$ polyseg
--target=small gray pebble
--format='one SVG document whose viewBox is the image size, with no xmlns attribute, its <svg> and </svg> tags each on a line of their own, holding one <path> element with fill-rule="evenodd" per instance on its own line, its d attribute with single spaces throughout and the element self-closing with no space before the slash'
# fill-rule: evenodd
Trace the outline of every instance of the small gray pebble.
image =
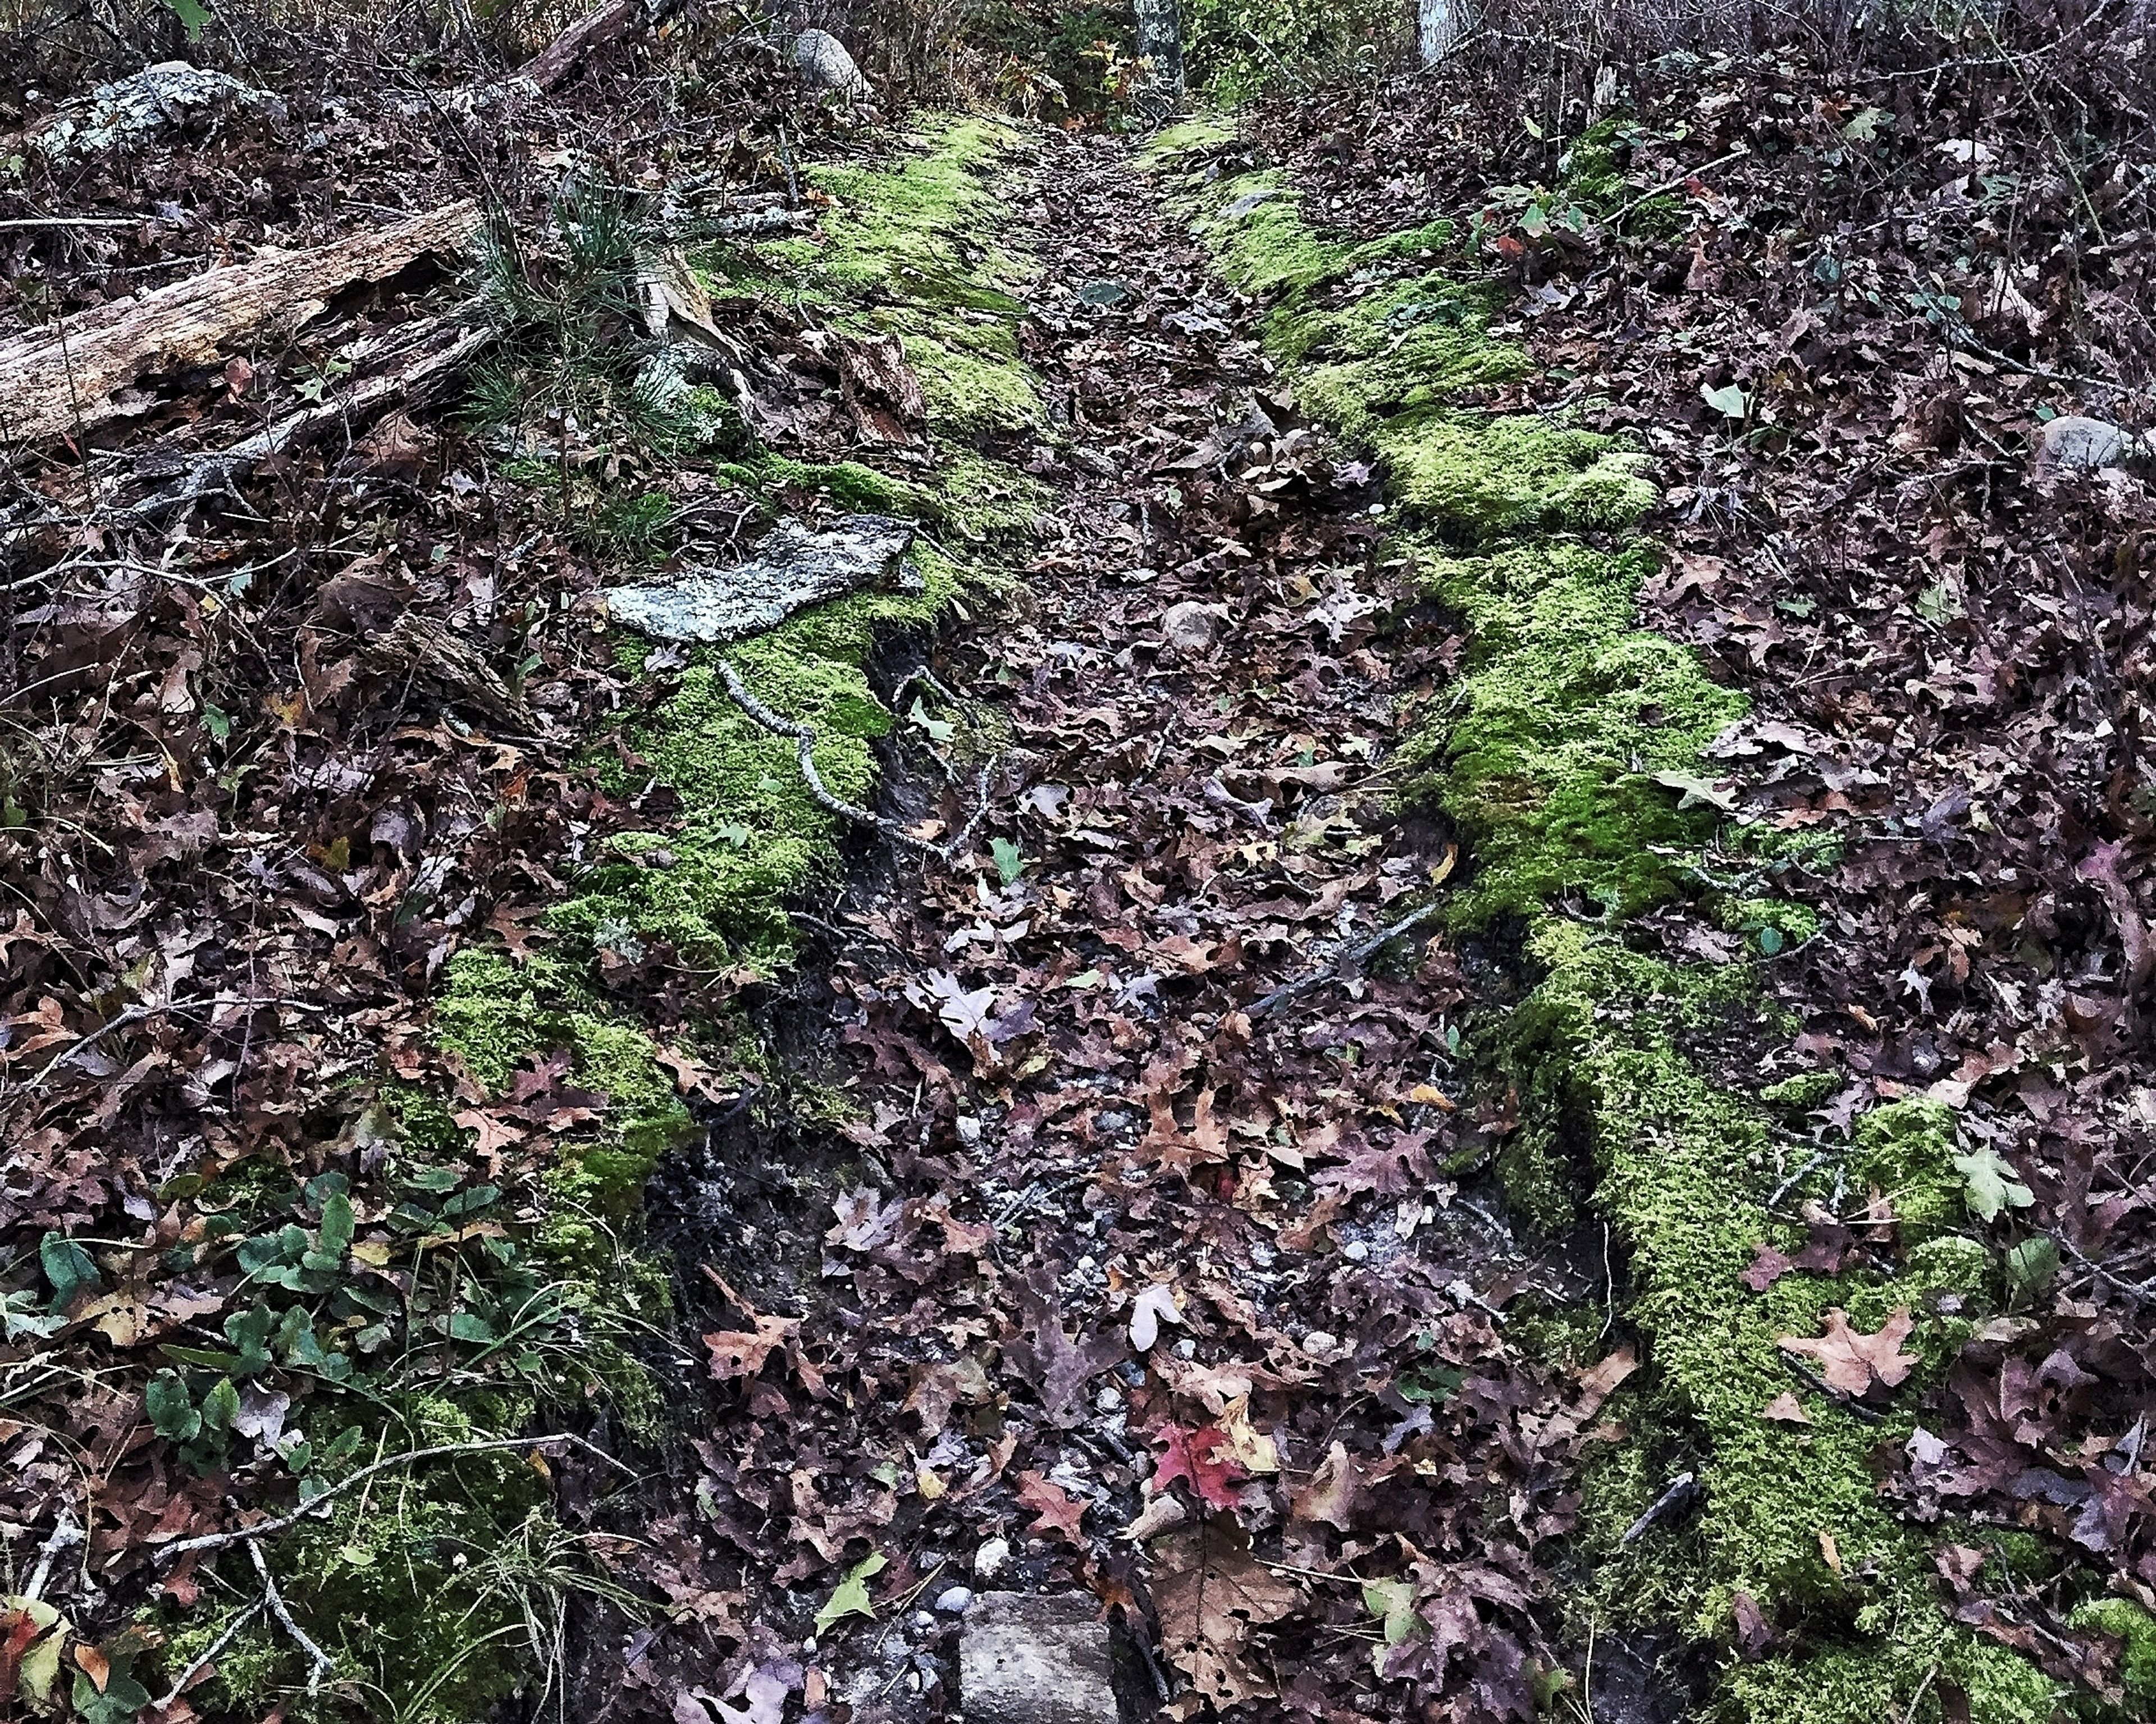
<svg viewBox="0 0 2156 1724">
<path fill-rule="evenodd" d="M 971 1589 L 963 1586 L 952 1586 L 942 1592 L 935 1600 L 934 1609 L 936 1613 L 948 1615 L 963 1615 L 971 1605 L 973 1595 Z"/>
</svg>

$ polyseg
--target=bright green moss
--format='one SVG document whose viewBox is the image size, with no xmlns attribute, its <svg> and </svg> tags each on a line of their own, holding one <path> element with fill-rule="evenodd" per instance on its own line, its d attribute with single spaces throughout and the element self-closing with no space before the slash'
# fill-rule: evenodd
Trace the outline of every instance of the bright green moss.
<svg viewBox="0 0 2156 1724">
<path fill-rule="evenodd" d="M 1745 710 L 1743 697 L 1708 680 L 1691 649 L 1633 627 L 1633 608 L 1645 561 L 1636 554 L 1613 556 L 1578 543 L 1555 540 L 1474 557 L 1425 557 L 1417 571 L 1423 589 L 1469 623 L 1473 663 L 1464 685 L 1464 706 L 1448 729 L 1418 736 L 1406 752 L 1409 792 L 1431 791 L 1470 837 L 1477 865 L 1456 913 L 1471 922 L 1506 911 L 1528 915 L 1568 891 L 1628 912 L 1672 890 L 1676 859 L 1658 852 L 1697 846 L 1711 810 L 1681 808 L 1680 793 L 1653 775 L 1696 770 L 1700 749 Z"/>
<path fill-rule="evenodd" d="M 2069 1624 L 2077 1630 L 2094 1629 L 2118 1637 L 2126 1645 L 2123 1675 L 2127 1692 L 2145 1716 L 2156 1713 L 2156 1618 L 2129 1598 L 2112 1597 L 2091 1600 L 2076 1608 Z"/>
<path fill-rule="evenodd" d="M 1855 1147 L 1848 1159 L 1849 1180 L 1856 1189 L 1876 1188 L 1891 1204 L 1902 1241 L 1910 1244 L 1929 1239 L 1966 1219 L 1964 1177 L 1952 1166 L 1956 1142 L 1953 1113 L 1941 1103 L 1922 1099 L 1900 1101 L 1872 1110 L 1857 1122 Z"/>
<path fill-rule="evenodd" d="M 1017 260 L 981 243 L 993 213 L 984 177 L 1015 139 L 1011 129 L 983 118 L 937 123 L 920 141 L 922 147 L 886 167 L 857 163 L 819 166 L 809 175 L 815 186 L 835 202 L 816 238 L 762 246 L 762 254 L 805 277 L 825 295 L 849 300 L 877 295 L 896 303 L 940 310 L 972 308 L 1015 317 L 1020 308 L 1008 290 L 1023 280 L 1026 271 Z"/>
<path fill-rule="evenodd" d="M 1727 1639 L 1738 1589 L 1820 1650 L 1810 1658 L 1732 1666 L 1717 1691 L 1717 1714 L 1747 1724 L 1853 1724 L 1906 1711 L 1933 1668 L 1988 1706 L 1974 1714 L 2004 1724 L 2035 1724 L 2048 1716 L 2055 1688 L 2033 1665 L 1951 1624 L 1939 1613 L 1929 1571 L 1928 1539 L 1903 1526 L 1878 1499 L 1870 1455 L 1880 1442 L 1906 1439 L 1912 1421 L 1905 1410 L 1870 1427 L 1797 1384 L 1783 1363 L 1779 1337 L 1818 1335 L 1830 1306 L 1868 1331 L 1903 1307 L 1918 1318 L 1919 1377 L 1938 1369 L 1961 1333 L 1929 1314 L 1924 1297 L 1943 1270 L 1969 1267 L 1941 1259 L 1900 1278 L 1788 1275 L 1756 1296 L 1739 1279 L 1759 1244 L 1778 1237 L 1763 1203 L 1778 1169 L 1764 1123 L 1742 1100 L 1703 1080 L 1677 1045 L 1686 1029 L 1708 1029 L 1742 1003 L 1727 973 L 1676 970 L 1573 924 L 1544 920 L 1531 938 L 1547 977 L 1516 1016 L 1514 1054 L 1532 1073 L 1537 1101 L 1585 1122 L 1601 1181 L 1597 1203 L 1620 1231 L 1633 1266 L 1633 1323 L 1648 1340 L 1651 1378 L 1642 1423 L 1651 1430 L 1689 1431 L 1699 1448 L 1705 1502 L 1696 1519 L 1605 1572 L 1610 1608 L 1630 1610 L 1635 1592 L 1689 1619 L 1700 1638 Z M 1919 1106 L 1873 1132 L 1881 1161 L 1910 1189 L 1939 1158 L 1938 1122 Z M 1595 1488 L 1601 1539 L 1609 1540 L 1660 1491 L 1656 1473 L 1640 1465 L 1604 1469 Z M 1790 1426 L 1760 1418 L 1767 1403 L 1794 1388 L 1812 1423 Z M 1654 1580 L 1640 1584 L 1625 1565 L 1654 1563 Z"/>
<path fill-rule="evenodd" d="M 1349 242 L 1325 239 L 1301 218 L 1298 198 L 1281 174 L 1269 172 L 1240 176 L 1209 188 L 1204 197 L 1213 212 L 1199 219 L 1198 230 L 1214 251 L 1217 268 L 1230 286 L 1253 297 L 1270 297 L 1315 288 L 1342 272 L 1354 248 Z"/>
<path fill-rule="evenodd" d="M 1457 536 L 1479 540 L 1533 527 L 1556 530 L 1616 529 L 1632 526 L 1655 500 L 1652 490 L 1639 475 L 1643 457 L 1597 434 L 1563 428 L 1537 415 L 1484 417 L 1433 411 L 1409 413 L 1385 423 L 1369 439 L 1386 464 L 1398 497 Z"/>
</svg>

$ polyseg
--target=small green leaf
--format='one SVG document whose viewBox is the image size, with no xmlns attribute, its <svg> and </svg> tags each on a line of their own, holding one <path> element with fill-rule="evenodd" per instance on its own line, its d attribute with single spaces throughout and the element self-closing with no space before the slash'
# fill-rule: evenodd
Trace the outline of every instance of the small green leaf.
<svg viewBox="0 0 2156 1724">
<path fill-rule="evenodd" d="M 1741 420 L 1749 413 L 1751 399 L 1739 386 L 1732 384 L 1712 389 L 1702 384 L 1702 397 L 1708 406 L 1728 418 Z"/>
<path fill-rule="evenodd" d="M 1759 927 L 1757 935 L 1758 944 L 1762 953 L 1770 957 L 1780 952 L 1784 944 L 1784 936 L 1779 928 L 1770 924 Z"/>
<path fill-rule="evenodd" d="M 240 1404 L 239 1394 L 231 1379 L 224 1376 L 205 1395 L 200 1408 L 201 1422 L 206 1429 L 220 1432 L 228 1430 L 239 1412 Z"/>
<path fill-rule="evenodd" d="M 887 1558 L 880 1553 L 872 1553 L 854 1566 L 818 1613 L 814 1623 L 814 1633 L 820 1638 L 838 1621 L 850 1615 L 860 1615 L 873 1620 L 875 1614 L 868 1595 L 867 1581 L 887 1566 Z"/>
<path fill-rule="evenodd" d="M 203 1421 L 183 1383 L 176 1373 L 161 1371 L 145 1388 L 145 1408 L 156 1433 L 171 1442 L 182 1443 L 190 1441 L 200 1433 Z"/>
<path fill-rule="evenodd" d="M 991 840 L 990 849 L 1001 883 L 1007 886 L 1014 883 L 1023 873 L 1025 865 L 1022 853 L 1017 845 L 1004 839 L 997 838 Z"/>
<path fill-rule="evenodd" d="M 2056 1276 L 2061 1266 L 2061 1255 L 2056 1244 L 2051 1239 L 2040 1237 L 2024 1240 L 2015 1246 L 2006 1254 L 2005 1267 L 2010 1289 L 2016 1298 L 2032 1298 L 2044 1291 Z"/>
<path fill-rule="evenodd" d="M 200 711 L 203 724 L 216 741 L 222 743 L 228 739 L 233 729 L 233 722 L 229 716 L 216 706 L 205 703 Z"/>
<path fill-rule="evenodd" d="M 100 1272 L 83 1246 L 56 1231 L 44 1234 L 39 1245 L 40 1266 L 54 1290 L 49 1309 L 55 1313 L 64 1311 L 80 1290 L 99 1285 Z"/>
<path fill-rule="evenodd" d="M 198 40 L 204 27 L 211 21 L 213 14 L 200 0 L 163 0 L 165 3 L 180 21 L 190 43 Z"/>
<path fill-rule="evenodd" d="M 1967 1182 L 1967 1198 L 1970 1209 L 1986 1223 L 1995 1219 L 2005 1208 L 2030 1207 L 2035 1202 L 2033 1193 L 2021 1183 L 2014 1167 L 1993 1147 L 1984 1144 L 1967 1155 L 1953 1157 L 1953 1164 Z"/>
</svg>

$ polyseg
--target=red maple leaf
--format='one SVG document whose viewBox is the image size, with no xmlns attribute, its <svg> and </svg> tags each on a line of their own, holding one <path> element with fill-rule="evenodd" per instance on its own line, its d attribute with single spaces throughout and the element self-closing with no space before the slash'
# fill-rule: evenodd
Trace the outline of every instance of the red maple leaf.
<svg viewBox="0 0 2156 1724">
<path fill-rule="evenodd" d="M 1020 1473 L 1016 1493 L 1019 1503 L 1034 1512 L 1035 1518 L 1027 1529 L 1029 1534 L 1038 1537 L 1060 1536 L 1082 1550 L 1085 1542 L 1080 1524 L 1089 1503 L 1073 1497 L 1040 1473 L 1029 1470 Z"/>
<path fill-rule="evenodd" d="M 1244 1468 L 1234 1457 L 1227 1436 L 1215 1425 L 1193 1429 L 1167 1424 L 1152 1434 L 1165 1447 L 1152 1484 L 1156 1494 L 1179 1480 L 1186 1480 L 1205 1503 L 1218 1509 L 1233 1509 L 1239 1501 L 1232 1487 L 1248 1476 Z"/>
</svg>

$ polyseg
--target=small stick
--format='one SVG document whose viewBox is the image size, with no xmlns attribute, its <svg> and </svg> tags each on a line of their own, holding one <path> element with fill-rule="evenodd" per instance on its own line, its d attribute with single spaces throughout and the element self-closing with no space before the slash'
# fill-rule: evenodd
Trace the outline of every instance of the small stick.
<svg viewBox="0 0 2156 1724">
<path fill-rule="evenodd" d="M 106 217 L 80 215 L 51 215 L 44 216 L 0 219 L 0 230 L 132 227 L 154 218 L 142 216 L 122 217 Z"/>
<path fill-rule="evenodd" d="M 1383 947 L 1434 918 L 1442 906 L 1441 900 L 1434 900 L 1403 919 L 1348 949 L 1324 967 L 1307 976 L 1277 988 L 1247 1008 L 1245 1015 L 1254 1020 L 1351 971 L 1354 971 Z"/>
<path fill-rule="evenodd" d="M 730 661 L 721 657 L 716 663 L 728 695 L 747 716 L 767 731 L 795 741 L 798 765 L 812 799 L 827 810 L 850 822 L 875 828 L 895 843 L 952 865 L 964 852 L 988 808 L 988 774 L 984 767 L 977 776 L 978 807 L 949 844 L 938 847 L 913 836 L 893 821 L 846 801 L 830 791 L 822 778 L 813 757 L 818 734 L 812 726 L 786 719 L 760 700 L 747 687 Z"/>
<path fill-rule="evenodd" d="M 1630 213 L 1651 198 L 1682 187 L 1694 177 L 1749 155 L 1748 146 L 1739 145 L 1737 148 L 1720 157 L 1696 167 L 1687 169 L 1677 176 L 1649 189 L 1620 208 L 1609 221 L 1614 233 Z"/>
<path fill-rule="evenodd" d="M 585 1439 L 566 1433 L 531 1437 L 438 1445 L 392 1456 L 361 1468 L 339 1480 L 292 1513 L 254 1526 L 177 1542 L 156 1552 L 153 1561 L 167 1562 L 190 1551 L 219 1549 L 230 1544 L 272 1537 L 302 1522 L 332 1496 L 382 1471 L 436 1458 L 513 1449 L 535 1449 L 564 1443 L 584 1449 L 633 1477 L 634 1470 Z"/>
<path fill-rule="evenodd" d="M 324 1671 L 333 1669 L 336 1660 L 300 1629 L 290 1613 L 276 1588 L 257 1540 L 251 1537 L 244 1540 L 264 1589 L 263 1602 L 276 1620 L 313 1660 L 306 1691 L 311 1696 L 317 1693 Z"/>
<path fill-rule="evenodd" d="M 257 1600 L 235 1616 L 219 1636 L 182 1671 L 165 1696 L 155 1704 L 159 1711 L 171 1708 L 197 1675 L 204 1670 L 264 1607 L 267 1598 Z"/>
<path fill-rule="evenodd" d="M 1698 1489 L 1694 1474 L 1688 1470 L 1678 1474 L 1659 1497 L 1620 1537 L 1620 1546 L 1628 1547 L 1638 1541 L 1655 1525 L 1688 1503 L 1697 1493 Z"/>
</svg>

